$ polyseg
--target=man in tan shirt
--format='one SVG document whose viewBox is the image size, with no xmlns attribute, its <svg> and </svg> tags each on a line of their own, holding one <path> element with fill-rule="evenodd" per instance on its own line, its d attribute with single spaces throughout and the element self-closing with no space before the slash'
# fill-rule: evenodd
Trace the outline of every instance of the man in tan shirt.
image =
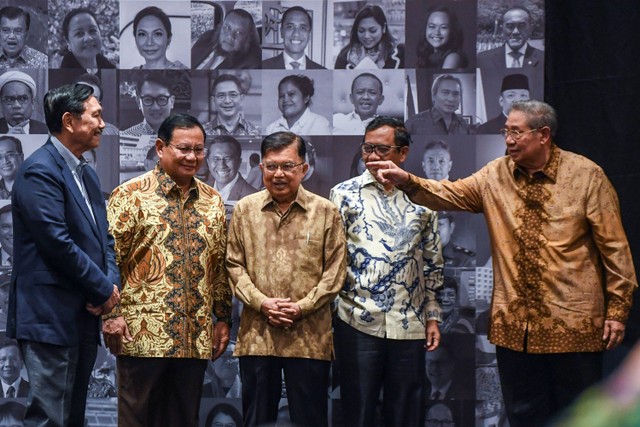
<svg viewBox="0 0 640 427">
<path fill-rule="evenodd" d="M 264 138 L 261 148 L 264 190 L 245 197 L 236 204 L 230 224 L 227 251 L 227 266 L 232 289 L 244 306 L 234 355 L 239 357 L 244 421 L 246 427 L 276 422 L 281 395 L 282 371 L 284 371 L 291 420 L 294 425 L 328 426 L 327 399 L 330 363 L 333 351 L 330 302 L 334 300 L 345 280 L 346 247 L 344 230 L 338 210 L 331 202 L 304 189 L 301 183 L 309 167 L 305 161 L 306 147 L 303 138 L 289 132 L 277 132 Z"/>
<path fill-rule="evenodd" d="M 377 168 L 380 182 L 391 182 L 407 193 L 412 201 L 440 210 L 461 210 L 485 214 L 491 240 L 494 283 L 488 338 L 495 344 L 502 390 L 511 427 L 544 425 L 586 388 L 601 379 L 603 351 L 619 346 L 624 336 L 626 322 L 637 282 L 629 246 L 622 225 L 618 199 L 613 187 L 600 167 L 582 156 L 561 149 L 552 142 L 558 126 L 555 110 L 543 102 L 528 100 L 513 103 L 502 132 L 506 141 L 507 155 L 491 162 L 469 177 L 453 182 L 421 179 L 407 173 L 390 162 L 370 162 L 366 167 Z"/>
</svg>

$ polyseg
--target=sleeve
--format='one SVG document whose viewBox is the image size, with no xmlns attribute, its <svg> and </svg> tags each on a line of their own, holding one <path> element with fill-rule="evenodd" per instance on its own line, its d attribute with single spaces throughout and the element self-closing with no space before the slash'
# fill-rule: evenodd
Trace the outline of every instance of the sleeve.
<svg viewBox="0 0 640 427">
<path fill-rule="evenodd" d="M 604 266 L 606 311 L 605 318 L 625 323 L 628 317 L 632 302 L 634 290 L 638 287 L 631 253 L 626 235 L 623 228 L 617 194 L 602 170 L 597 168 L 594 175 L 590 181 L 587 202 L 587 218 L 591 226 L 592 235 Z"/>
<path fill-rule="evenodd" d="M 317 310 L 324 305 L 333 301 L 343 285 L 346 277 L 346 242 L 343 224 L 339 213 L 336 207 L 332 205 L 327 208 L 324 235 L 324 250 L 323 273 L 320 281 L 305 297 L 298 301 L 303 316 L 311 313 Z"/>
<path fill-rule="evenodd" d="M 426 320 L 436 320 L 440 323 L 442 319 L 441 309 L 435 297 L 437 290 L 442 287 L 443 279 L 443 271 L 444 265 L 441 242 L 437 228 L 437 216 L 434 212 L 430 212 L 430 221 L 423 231 L 423 235 L 421 245 L 423 249 L 424 272 L 423 270 L 426 290 Z"/>
<path fill-rule="evenodd" d="M 250 229 L 244 222 L 244 217 L 250 213 L 244 211 L 243 204 L 239 203 L 235 206 L 230 223 L 227 244 L 226 265 L 229 277 L 229 282 L 232 290 L 235 296 L 246 305 L 259 312 L 263 302 L 268 297 L 258 289 L 254 284 L 249 274 L 247 269 L 245 248 L 243 240 L 243 231 Z"/>
<path fill-rule="evenodd" d="M 219 243 L 215 246 L 210 255 L 210 261 L 213 268 L 211 275 L 211 286 L 213 298 L 213 313 L 217 319 L 224 318 L 230 318 L 232 314 L 232 294 L 227 271 L 225 264 L 225 257 L 227 241 L 225 210 L 221 197 L 217 197 L 217 205 L 214 209 L 217 217 L 213 220 L 215 224 L 221 224 L 216 229 L 218 233 L 217 239 Z"/>
<path fill-rule="evenodd" d="M 483 212 L 482 188 L 489 170 L 485 167 L 479 171 L 466 178 L 457 180 L 452 182 L 447 180 L 437 181 L 429 179 L 421 178 L 411 174 L 409 184 L 397 187 L 407 194 L 412 202 L 425 206 L 433 210 L 447 210 L 466 211 L 474 213 L 478 213 Z"/>
<path fill-rule="evenodd" d="M 101 305 L 108 300 L 113 291 L 113 283 L 101 269 L 81 247 L 73 239 L 67 224 L 69 220 L 66 206 L 65 193 L 65 184 L 62 179 L 51 171 L 50 166 L 40 163 L 32 163 L 27 168 L 21 180 L 19 191 L 14 191 L 14 203 L 20 207 L 33 231 L 30 235 L 36 245 L 38 252 L 51 268 L 62 277 L 66 277 L 72 282 L 79 285 L 87 301 L 96 306 Z"/>
<path fill-rule="evenodd" d="M 112 238 L 114 242 L 114 258 L 116 266 L 123 266 L 127 259 L 135 234 L 135 218 L 137 217 L 134 208 L 138 205 L 121 187 L 115 189 L 108 200 L 107 210 L 107 214 L 109 225 L 109 234 Z M 117 303 L 112 312 L 102 317 L 105 319 L 118 317 L 122 315 L 120 303 Z M 120 274 L 121 280 L 120 290 L 124 290 L 126 282 Z"/>
</svg>

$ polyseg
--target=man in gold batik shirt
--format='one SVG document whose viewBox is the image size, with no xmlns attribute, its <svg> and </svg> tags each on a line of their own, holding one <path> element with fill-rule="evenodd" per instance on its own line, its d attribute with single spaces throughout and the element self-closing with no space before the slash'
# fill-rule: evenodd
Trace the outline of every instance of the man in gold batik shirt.
<svg viewBox="0 0 640 427">
<path fill-rule="evenodd" d="M 346 243 L 341 219 L 337 209 L 331 202 L 304 189 L 300 184 L 309 167 L 305 160 L 306 147 L 303 138 L 289 132 L 278 132 L 265 137 L 261 147 L 263 180 L 266 189 L 245 197 L 236 204 L 230 224 L 227 251 L 227 266 L 234 293 L 244 304 L 234 356 L 239 356 L 242 385 L 242 401 L 245 426 L 264 425 L 276 422 L 282 386 L 281 370 L 284 372 L 291 421 L 294 425 L 328 426 L 327 399 L 330 362 L 333 353 L 330 303 L 334 300 L 345 280 Z"/>
<path fill-rule="evenodd" d="M 198 415 L 203 381 L 208 359 L 214 359 L 223 353 L 229 340 L 229 327 L 231 312 L 231 293 L 224 264 L 226 240 L 225 213 L 222 198 L 211 187 L 194 178 L 205 157 L 205 134 L 201 124 L 194 117 L 184 114 L 168 116 L 159 129 L 156 145 L 159 161 L 154 169 L 123 184 L 114 190 L 109 201 L 108 212 L 110 231 L 115 239 L 116 262 L 121 272 L 122 286 L 121 301 L 112 314 L 105 317 L 103 328 L 105 343 L 117 357 L 118 387 L 118 426 L 198 426 Z"/>
<path fill-rule="evenodd" d="M 513 103 L 503 130 L 508 155 L 491 162 L 471 176 L 454 182 L 419 179 L 388 162 L 375 162 L 367 167 L 378 167 L 379 180 L 393 183 L 408 194 L 412 201 L 440 210 L 461 210 L 485 214 L 492 245 L 494 284 L 488 338 L 495 344 L 502 390 L 511 427 L 544 425 L 585 389 L 601 379 L 603 351 L 618 346 L 624 337 L 625 326 L 637 282 L 627 238 L 623 230 L 617 194 L 601 168 L 584 157 L 558 148 L 553 141 L 557 128 L 556 110 L 542 102 L 530 100 Z"/>
</svg>

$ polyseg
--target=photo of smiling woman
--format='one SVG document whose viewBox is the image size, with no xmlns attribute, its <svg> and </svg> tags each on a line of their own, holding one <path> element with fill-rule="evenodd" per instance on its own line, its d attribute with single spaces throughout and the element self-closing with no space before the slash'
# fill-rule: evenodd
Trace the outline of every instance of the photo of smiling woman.
<svg viewBox="0 0 640 427">
<path fill-rule="evenodd" d="M 269 135 L 275 132 L 282 131 L 289 131 L 301 135 L 331 135 L 331 127 L 329 122 L 325 117 L 310 111 L 311 99 L 315 93 L 314 82 L 311 78 L 301 74 L 297 75 L 288 75 L 281 80 L 278 86 L 278 107 L 282 114 L 282 116 L 267 126 L 265 131 L 265 135 Z"/>
<path fill-rule="evenodd" d="M 63 54 L 60 68 L 85 68 L 87 72 L 94 73 L 99 69 L 112 69 L 117 67 L 102 53 L 103 44 L 101 31 L 98 25 L 98 21 L 95 14 L 91 9 L 83 7 L 71 10 L 65 16 L 62 22 L 62 33 L 67 45 L 67 51 Z"/>
<path fill-rule="evenodd" d="M 174 1 L 162 2 L 162 8 L 153 6 L 151 2 L 121 3 L 120 32 L 122 49 L 121 68 L 144 69 L 189 69 L 184 63 L 190 63 L 190 50 L 184 48 L 190 44 L 190 20 L 188 16 L 181 16 L 184 5 Z"/>
<path fill-rule="evenodd" d="M 404 44 L 398 44 L 392 35 L 384 12 L 379 5 L 366 5 L 357 13 L 351 30 L 349 43 L 338 54 L 334 69 L 364 69 L 387 68 L 404 68 Z"/>
<path fill-rule="evenodd" d="M 449 7 L 443 5 L 439 5 L 428 9 L 423 31 L 420 33 L 423 35 L 417 47 L 417 68 L 453 69 L 466 67 L 468 62 L 462 50 L 463 34 L 456 15 Z"/>
</svg>

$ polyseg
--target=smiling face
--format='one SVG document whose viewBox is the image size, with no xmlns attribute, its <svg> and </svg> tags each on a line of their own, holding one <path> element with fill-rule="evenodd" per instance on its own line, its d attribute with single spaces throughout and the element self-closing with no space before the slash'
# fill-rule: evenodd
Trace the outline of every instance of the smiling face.
<svg viewBox="0 0 640 427">
<path fill-rule="evenodd" d="M 309 15 L 300 11 L 293 11 L 286 15 L 286 20 L 281 23 L 285 52 L 294 59 L 299 59 L 304 55 L 304 51 L 309 41 L 309 37 L 311 32 L 310 18 Z"/>
<path fill-rule="evenodd" d="M 456 296 L 457 298 L 456 290 L 452 288 L 440 288 L 436 293 L 436 298 L 441 308 L 443 313 L 446 317 L 451 314 L 456 302 Z"/>
<path fill-rule="evenodd" d="M 382 87 L 379 81 L 369 76 L 361 76 L 356 78 L 353 86 L 353 90 L 349 97 L 354 106 L 354 110 L 360 117 L 363 120 L 373 117 L 376 113 L 379 106 L 384 101 L 384 97 L 382 93 Z"/>
<path fill-rule="evenodd" d="M 443 114 L 449 115 L 454 113 L 459 108 L 461 97 L 461 89 L 456 81 L 450 80 L 441 81 L 433 99 L 434 107 Z"/>
<path fill-rule="evenodd" d="M 91 61 L 95 60 L 96 55 L 101 52 L 102 44 L 100 31 L 97 24 L 91 15 L 84 13 L 79 13 L 70 19 L 67 38 L 70 50 L 78 60 Z"/>
<path fill-rule="evenodd" d="M 175 181 L 177 185 L 184 189 L 189 187 L 195 174 L 204 161 L 204 156 L 200 157 L 196 156 L 193 149 L 198 148 L 204 149 L 204 144 L 205 138 L 202 130 L 198 127 L 190 128 L 175 128 L 173 131 L 170 145 L 165 145 L 164 141 L 158 139 L 156 142 L 156 147 L 159 157 L 159 164 L 170 177 Z M 191 148 L 192 150 L 185 156 L 178 148 Z"/>
<path fill-rule="evenodd" d="M 11 384 L 16 381 L 22 368 L 22 360 L 20 356 L 18 348 L 15 346 L 11 345 L 1 348 L 0 349 L 0 376 L 5 384 Z"/>
<path fill-rule="evenodd" d="M 97 148 L 100 143 L 100 139 L 105 123 L 102 118 L 102 108 L 97 98 L 91 95 L 84 103 L 85 111 L 78 117 L 68 113 L 69 117 L 69 123 L 70 129 L 68 129 L 70 136 L 77 151 L 79 151 L 79 155 L 86 151 Z M 65 120 L 63 115 L 63 122 Z"/>
<path fill-rule="evenodd" d="M 0 245 L 5 252 L 11 256 L 13 255 L 13 224 L 12 213 L 10 211 L 6 212 L 0 213 Z M 1 300 L 0 304 L 2 304 Z"/>
<path fill-rule="evenodd" d="M 241 158 L 238 152 L 236 153 L 232 144 L 224 142 L 218 142 L 211 145 L 207 159 L 210 172 L 219 187 L 227 184 L 233 180 L 236 176 L 241 163 Z"/>
<path fill-rule="evenodd" d="M 301 90 L 290 81 L 287 81 L 279 86 L 279 90 L 278 105 L 280 110 L 285 118 L 292 123 L 295 123 L 302 115 L 306 109 L 310 98 L 309 96 L 303 96 Z"/>
<path fill-rule="evenodd" d="M 215 108 L 219 116 L 226 119 L 232 119 L 237 117 L 240 112 L 244 96 L 235 82 L 231 81 L 223 81 L 218 83 L 214 89 L 214 93 L 212 96 Z"/>
<path fill-rule="evenodd" d="M 363 19 L 359 22 L 357 32 L 359 41 L 365 48 L 370 49 L 376 47 L 380 42 L 382 38 L 383 32 L 383 27 L 372 17 L 368 17 Z"/>
<path fill-rule="evenodd" d="M 25 121 L 30 119 L 33 109 L 33 98 L 31 90 L 26 84 L 18 81 L 10 81 L 4 85 L 0 93 L 0 99 L 2 99 L 2 112 L 4 117 L 11 126 L 15 126 Z"/>
<path fill-rule="evenodd" d="M 427 23 L 425 35 L 427 42 L 436 50 L 444 46 L 449 41 L 450 33 L 450 24 L 448 15 L 445 12 L 437 11 L 430 14 Z"/>
<path fill-rule="evenodd" d="M 280 205 L 284 205 L 288 206 L 295 198 L 299 187 L 310 166 L 306 163 L 293 168 L 291 172 L 285 173 L 280 167 L 274 172 L 270 172 L 264 165 L 276 164 L 281 165 L 286 163 L 299 164 L 305 161 L 298 154 L 298 142 L 289 145 L 279 150 L 269 150 L 264 156 L 260 165 L 263 175 L 263 182 L 265 187 L 275 201 Z"/>
<path fill-rule="evenodd" d="M 170 42 L 167 31 L 160 19 L 155 16 L 147 15 L 139 21 L 135 37 L 136 46 L 141 56 L 147 61 L 156 61 L 165 58 L 167 48 Z"/>
<path fill-rule="evenodd" d="M 0 18 L 0 46 L 8 58 L 16 58 L 24 48 L 27 34 L 26 22 L 24 16 L 19 16 L 18 18 L 12 19 L 5 17 Z"/>
<path fill-rule="evenodd" d="M 165 119 L 170 115 L 174 105 L 175 98 L 170 94 L 169 89 L 155 82 L 145 82 L 141 87 L 141 92 L 138 101 L 139 107 L 142 112 L 144 117 L 151 127 L 157 130 Z M 158 104 L 157 98 L 161 96 L 168 98 L 167 104 L 163 106 Z M 141 100 L 146 97 L 154 98 L 154 101 L 149 105 L 145 105 Z"/>
<path fill-rule="evenodd" d="M 19 153 L 15 144 L 15 142 L 9 139 L 4 139 L 0 138 L 0 175 L 3 179 L 11 181 L 15 179 L 16 174 L 24 159 L 23 154 Z"/>
</svg>

